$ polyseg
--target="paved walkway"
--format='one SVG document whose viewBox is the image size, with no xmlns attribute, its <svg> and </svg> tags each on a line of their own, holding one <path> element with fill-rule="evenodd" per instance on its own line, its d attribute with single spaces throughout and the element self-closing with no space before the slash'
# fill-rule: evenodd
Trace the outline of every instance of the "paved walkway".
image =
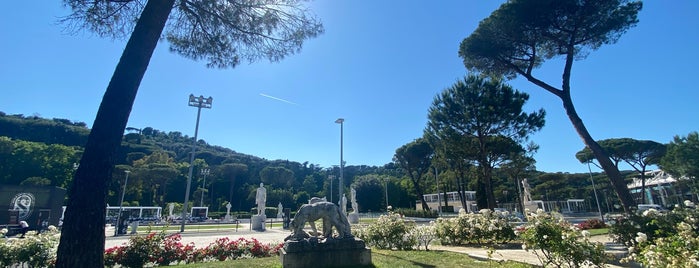
<svg viewBox="0 0 699 268">
<path fill-rule="evenodd" d="M 250 230 L 249 224 L 244 223 L 239 225 L 237 230 L 233 228 L 219 229 L 213 229 L 189 230 L 189 228 L 181 234 L 181 241 L 183 244 L 194 243 L 195 247 L 205 247 L 220 238 L 227 237 L 232 240 L 243 238 L 250 239 L 254 238 L 261 242 L 266 244 L 277 243 L 283 243 L 285 238 L 290 234 L 290 231 L 279 228 L 269 228 L 265 231 L 261 232 Z M 105 248 L 110 248 L 116 246 L 122 245 L 127 243 L 131 235 L 114 236 L 114 227 L 107 227 L 105 231 L 106 237 Z"/>
<path fill-rule="evenodd" d="M 263 243 L 283 243 L 283 239 L 289 235 L 290 231 L 279 228 L 268 229 L 263 232 L 254 231 L 249 229 L 249 224 L 244 223 L 239 226 L 238 230 L 232 229 L 206 230 L 206 229 L 191 231 L 187 231 L 181 234 L 183 244 L 194 243 L 195 247 L 203 247 L 207 246 L 220 238 L 227 237 L 232 240 L 243 238 L 250 239 L 254 238 Z M 490 259 L 498 261 L 516 261 L 541 266 L 542 264 L 534 254 L 521 249 L 498 249 L 489 257 L 487 248 L 475 247 L 462 247 L 431 245 L 429 250 L 442 250 L 463 253 L 477 259 L 484 260 Z M 113 227 L 106 228 L 106 239 L 105 248 L 127 244 L 130 235 L 113 237 L 114 231 Z M 625 249 L 621 246 L 612 243 L 606 235 L 592 236 L 591 240 L 601 242 L 606 244 L 608 252 L 619 255 L 625 253 Z M 632 267 L 630 266 L 620 266 L 611 264 L 607 267 Z"/>
<path fill-rule="evenodd" d="M 481 260 L 509 261 L 513 261 L 535 265 L 542 266 L 542 262 L 538 258 L 532 251 L 526 251 L 522 249 L 497 249 L 489 255 L 489 249 L 481 247 L 468 247 L 450 246 L 432 245 L 428 248 L 432 250 L 442 250 L 463 253 L 468 255 L 473 258 Z M 623 246 L 613 243 L 607 235 L 591 236 L 592 241 L 604 243 L 606 248 L 607 253 L 610 253 L 614 255 L 618 258 L 626 254 L 626 250 Z M 613 264 L 607 264 L 607 267 L 637 267 L 630 265 L 621 266 Z"/>
</svg>

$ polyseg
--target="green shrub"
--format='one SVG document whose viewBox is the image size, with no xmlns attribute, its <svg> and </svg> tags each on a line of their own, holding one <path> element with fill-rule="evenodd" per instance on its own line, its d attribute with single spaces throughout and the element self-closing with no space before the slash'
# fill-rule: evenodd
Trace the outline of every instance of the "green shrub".
<svg viewBox="0 0 699 268">
<path fill-rule="evenodd" d="M 506 212 L 495 212 L 485 209 L 476 214 L 468 214 L 464 213 L 455 218 L 440 218 L 436 220 L 435 232 L 438 239 L 445 245 L 491 244 L 496 243 L 506 243 L 515 238 L 514 230 L 507 220 L 508 216 Z"/>
<path fill-rule="evenodd" d="M 140 235 L 131 237 L 127 245 L 110 248 L 105 251 L 105 267 L 111 267 L 118 265 L 124 267 L 167 266 L 173 264 L 213 261 L 221 261 L 229 259 L 264 257 L 269 257 L 276 254 L 283 244 L 269 245 L 260 243 L 258 240 L 254 239 L 249 240 L 242 238 L 233 241 L 228 238 L 221 238 L 212 243 L 205 248 L 195 249 L 193 244 L 184 245 L 179 242 L 181 238 L 179 234 L 167 235 L 163 232 L 157 233 L 153 232 L 146 235 Z"/>
<path fill-rule="evenodd" d="M 582 222 L 578 224 L 578 228 L 582 230 L 596 229 L 605 228 L 606 224 L 601 219 L 597 218 L 592 218 L 594 219 L 589 219 Z"/>
<path fill-rule="evenodd" d="M 635 239 L 638 233 L 645 233 L 650 243 L 652 243 L 658 238 L 671 236 L 676 233 L 676 226 L 688 216 L 692 216 L 699 217 L 696 209 L 684 209 L 678 208 L 667 213 L 661 213 L 653 209 L 646 210 L 641 214 L 631 214 L 615 219 L 616 223 L 610 226 L 609 233 L 615 242 L 621 243 L 629 247 L 636 246 Z"/>
<path fill-rule="evenodd" d="M 25 264 L 31 267 L 48 267 L 55 261 L 57 245 L 59 240 L 58 231 L 54 226 L 49 226 L 48 230 L 40 234 L 36 234 L 33 232 L 28 232 L 24 239 L 12 238 L 8 238 L 0 244 L 0 266 L 5 267 L 24 267 Z M 6 231 L 0 231 L 4 237 Z"/>
<path fill-rule="evenodd" d="M 429 218 L 437 218 L 438 216 L 438 212 L 436 211 L 430 210 L 424 211 L 426 210 L 418 210 L 406 208 L 398 208 L 393 211 L 393 212 L 404 216 L 405 217 Z"/>
<path fill-rule="evenodd" d="M 366 242 L 370 246 L 376 247 L 380 249 L 387 249 L 408 250 L 418 246 L 417 238 L 411 233 L 415 227 L 415 223 L 406 223 L 400 215 L 395 213 L 390 213 L 387 215 L 382 215 L 373 223 L 362 229 L 355 231 L 355 235 Z"/>
<path fill-rule="evenodd" d="M 532 250 L 545 267 L 604 267 L 607 257 L 604 251 L 604 246 L 600 243 L 594 243 L 589 240 L 589 232 L 580 230 L 566 221 L 558 214 L 548 214 L 539 209 L 536 213 L 530 215 L 528 221 L 523 230 L 517 232 L 523 243 L 522 248 L 528 251 Z"/>
<path fill-rule="evenodd" d="M 691 202 L 685 201 L 686 208 L 676 208 L 672 211 L 663 213 L 653 210 L 644 211 L 642 215 L 628 215 L 618 219 L 616 224 L 610 228 L 610 233 L 615 240 L 629 246 L 630 255 L 621 261 L 637 261 L 648 267 L 699 267 L 699 212 Z"/>
</svg>

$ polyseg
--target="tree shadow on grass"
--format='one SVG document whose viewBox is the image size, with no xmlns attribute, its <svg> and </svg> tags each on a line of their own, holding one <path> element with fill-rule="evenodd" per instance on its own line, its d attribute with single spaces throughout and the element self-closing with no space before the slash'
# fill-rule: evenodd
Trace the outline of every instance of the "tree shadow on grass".
<svg viewBox="0 0 699 268">
<path fill-rule="evenodd" d="M 408 259 L 397 256 L 385 254 L 383 254 L 379 252 L 372 252 L 372 254 L 379 255 L 383 256 L 389 263 L 393 263 L 398 260 L 400 260 L 404 262 L 408 262 L 416 266 L 426 268 L 436 268 L 437 266 L 430 264 L 423 263 Z M 376 267 L 376 266 L 372 264 L 371 266 L 365 266 L 368 267 Z"/>
</svg>

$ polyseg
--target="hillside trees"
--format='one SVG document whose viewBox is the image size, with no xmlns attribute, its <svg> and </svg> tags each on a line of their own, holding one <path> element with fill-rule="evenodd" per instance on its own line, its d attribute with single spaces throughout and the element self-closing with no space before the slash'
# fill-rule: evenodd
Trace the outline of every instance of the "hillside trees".
<svg viewBox="0 0 699 268">
<path fill-rule="evenodd" d="M 520 144 L 528 139 L 530 133 L 540 130 L 544 124 L 545 113 L 542 109 L 528 114 L 521 109 L 528 99 L 528 94 L 517 91 L 499 79 L 470 75 L 466 78 L 454 84 L 435 97 L 429 109 L 428 122 L 425 133 L 433 142 L 438 150 L 452 150 L 458 154 L 452 156 L 460 165 L 462 161 L 469 161 L 477 164 L 478 175 L 477 182 L 477 201 L 479 208 L 496 208 L 496 200 L 493 192 L 492 175 L 493 169 L 506 161 L 513 152 L 523 152 L 524 148 Z"/>
<path fill-rule="evenodd" d="M 190 1 L 186 0 L 114 1 L 105 0 L 99 1 L 63 0 L 73 13 L 63 20 L 67 23 L 71 23 L 76 27 L 92 31 L 102 36 L 121 37 L 131 34 L 103 98 L 86 145 L 84 154 L 69 193 L 68 208 L 65 213 L 64 227 L 58 249 L 56 267 L 102 267 L 103 261 L 106 183 L 109 179 L 114 164 L 113 157 L 119 145 L 140 84 L 153 52 L 167 24 L 164 37 L 170 44 L 170 50 L 188 58 L 207 61 L 207 67 L 235 67 L 242 60 L 253 61 L 264 58 L 275 61 L 300 50 L 304 40 L 322 33 L 322 25 L 296 0 L 260 1 Z"/>
<path fill-rule="evenodd" d="M 598 143 L 608 154 L 610 158 L 614 163 L 617 168 L 620 161 L 624 161 L 639 173 L 639 177 L 641 181 L 641 192 L 645 193 L 645 173 L 649 165 L 659 165 L 661 157 L 665 154 L 665 145 L 654 141 L 646 140 L 638 140 L 630 138 L 614 138 L 598 141 Z M 594 160 L 594 156 L 589 148 L 585 147 L 580 151 L 576 153 L 576 157 L 582 163 L 592 163 L 600 167 Z M 646 195 L 642 193 L 641 198 L 641 203 L 646 203 Z"/>
<path fill-rule="evenodd" d="M 35 142 L 12 139 L 4 136 L 0 136 L 0 176 L 0 184 L 11 185 L 17 185 L 29 178 L 42 178 L 50 180 L 49 186 L 67 187 L 72 179 L 73 167 L 79 156 L 79 151 L 77 147 L 71 147 L 60 144 L 48 144 L 41 142 Z"/>
<path fill-rule="evenodd" d="M 593 138 L 578 115 L 571 98 L 571 76 L 574 61 L 582 59 L 590 53 L 605 44 L 614 44 L 628 30 L 638 23 L 637 13 L 643 8 L 641 1 L 613 0 L 587 1 L 563 0 L 512 0 L 503 4 L 487 18 L 481 21 L 477 29 L 461 43 L 458 53 L 468 70 L 474 70 L 493 75 L 501 75 L 511 78 L 522 76 L 535 85 L 555 95 L 561 100 L 567 115 L 584 144 L 589 147 L 611 181 L 626 211 L 635 204 L 618 169 L 610 160 L 608 155 Z M 561 86 L 558 88 L 534 75 L 533 70 L 539 67 L 547 60 L 563 57 Z"/>
<path fill-rule="evenodd" d="M 248 172 L 248 166 L 244 164 L 238 163 L 228 163 L 222 165 L 218 167 L 218 173 L 221 177 L 221 182 L 225 182 L 228 186 L 227 196 L 228 196 L 227 201 L 233 204 L 238 204 L 241 202 L 233 202 L 233 198 L 236 190 L 236 185 L 241 185 L 243 184 L 242 180 Z"/>
<path fill-rule="evenodd" d="M 361 176 L 355 177 L 352 187 L 356 190 L 356 197 L 358 205 L 358 209 L 363 212 L 370 211 L 384 211 L 387 207 L 384 196 L 385 190 L 383 184 L 376 175 L 363 175 Z M 350 197 L 347 197 L 349 207 L 351 205 L 351 201 Z"/>
</svg>

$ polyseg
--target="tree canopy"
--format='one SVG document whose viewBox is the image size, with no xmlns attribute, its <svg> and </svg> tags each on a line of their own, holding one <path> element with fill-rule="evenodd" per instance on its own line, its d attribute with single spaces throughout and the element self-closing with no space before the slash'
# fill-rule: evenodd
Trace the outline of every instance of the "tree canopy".
<svg viewBox="0 0 699 268">
<path fill-rule="evenodd" d="M 618 163 L 622 161 L 625 162 L 638 172 L 641 182 L 641 192 L 645 193 L 645 176 L 646 170 L 649 165 L 655 165 L 659 164 L 661 158 L 665 152 L 665 145 L 654 141 L 646 140 L 638 140 L 630 138 L 615 138 L 598 141 L 598 144 L 608 153 L 610 158 L 618 169 Z M 576 153 L 576 157 L 582 163 L 593 163 L 599 167 L 599 165 L 593 161 L 595 159 L 590 149 L 587 147 Z M 641 193 L 640 203 L 646 203 L 646 195 Z"/>
<path fill-rule="evenodd" d="M 462 81 L 459 81 L 435 97 L 429 110 L 427 127 L 425 133 L 429 140 L 433 140 L 439 150 L 454 150 L 462 153 L 454 157 L 458 161 L 470 161 L 478 164 L 479 175 L 477 195 L 479 199 L 478 205 L 482 208 L 496 208 L 491 178 L 493 169 L 509 157 L 511 153 L 524 151 L 520 143 L 527 140 L 530 133 L 540 130 L 544 124 L 545 113 L 543 109 L 530 113 L 523 112 L 523 106 L 529 98 L 528 94 L 515 90 L 500 79 L 470 75 Z"/>
<path fill-rule="evenodd" d="M 574 61 L 583 59 L 591 52 L 606 44 L 614 44 L 627 31 L 638 23 L 638 13 L 642 7 L 641 1 L 613 0 L 585 1 L 569 0 L 512 0 L 503 4 L 488 17 L 481 21 L 475 31 L 461 42 L 458 54 L 468 69 L 492 75 L 504 76 L 510 78 L 521 76 L 541 88 L 559 97 L 570 120 L 586 146 L 590 148 L 595 157 L 609 177 L 626 211 L 635 203 L 618 169 L 611 161 L 608 155 L 593 139 L 577 113 L 572 101 L 570 80 Z M 546 61 L 556 58 L 563 58 L 562 79 L 560 88 L 538 78 L 533 71 Z"/>
<path fill-rule="evenodd" d="M 663 170 L 678 178 L 685 177 L 688 181 L 695 194 L 699 194 L 699 132 L 692 132 L 685 136 L 675 136 L 672 142 L 667 145 L 667 151 L 665 155 L 661 160 L 660 165 Z"/>
<path fill-rule="evenodd" d="M 434 153 L 433 149 L 425 139 L 419 138 L 409 143 L 404 145 L 397 149 L 393 159 L 405 172 L 410 178 L 423 210 L 429 210 L 429 207 L 426 202 L 423 195 L 424 193 L 424 187 L 422 184 L 422 176 L 427 173 L 431 164 L 431 159 Z"/>
</svg>

